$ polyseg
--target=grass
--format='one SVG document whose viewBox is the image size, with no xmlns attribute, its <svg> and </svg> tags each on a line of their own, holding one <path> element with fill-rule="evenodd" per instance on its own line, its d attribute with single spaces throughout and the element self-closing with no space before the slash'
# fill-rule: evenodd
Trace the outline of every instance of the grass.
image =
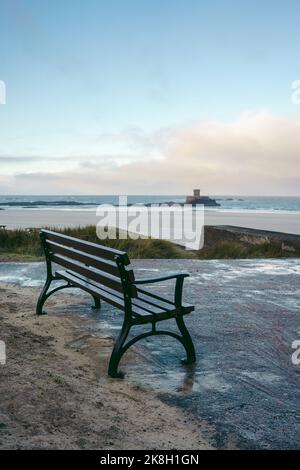
<svg viewBox="0 0 300 470">
<path fill-rule="evenodd" d="M 206 243 L 203 249 L 199 251 L 187 251 L 183 248 L 168 241 L 148 238 L 142 238 L 135 240 L 130 238 L 126 239 L 111 239 L 99 240 L 94 226 L 61 229 L 53 228 L 53 230 L 60 232 L 64 234 L 128 252 L 130 259 L 234 259 L 257 258 L 275 258 L 293 256 L 299 256 L 299 251 L 293 255 L 283 250 L 281 242 L 271 241 L 265 243 L 255 244 L 248 243 L 237 239 L 227 240 L 221 239 L 225 236 L 220 232 L 217 238 L 212 239 L 212 236 L 209 231 L 205 234 Z M 0 261 L 36 261 L 45 259 L 40 241 L 38 230 L 28 231 L 19 229 L 17 230 L 0 230 Z"/>
<path fill-rule="evenodd" d="M 155 239 L 139 239 L 135 240 L 131 239 L 111 239 L 99 240 L 94 226 L 89 226 L 82 228 L 77 228 L 55 229 L 55 231 L 71 236 L 107 246 L 128 252 L 130 258 L 135 259 L 144 259 L 163 258 L 167 259 L 174 258 L 186 258 L 195 257 L 190 253 L 185 251 L 185 249 L 167 241 Z M 0 230 L 0 260 L 5 261 L 36 261 L 44 258 L 43 250 L 41 245 L 38 231 L 27 231 L 19 229 L 17 230 Z"/>
<path fill-rule="evenodd" d="M 198 259 L 232 259 L 265 258 L 276 258 L 285 257 L 288 255 L 281 249 L 281 243 L 277 242 L 263 243 L 259 245 L 251 245 L 236 241 L 218 241 L 214 246 L 207 249 L 202 250 L 198 252 Z"/>
</svg>

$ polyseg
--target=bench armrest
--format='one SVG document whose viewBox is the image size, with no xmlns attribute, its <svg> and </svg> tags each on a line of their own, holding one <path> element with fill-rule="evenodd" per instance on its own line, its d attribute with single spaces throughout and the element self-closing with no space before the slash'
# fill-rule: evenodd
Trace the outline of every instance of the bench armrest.
<svg viewBox="0 0 300 470">
<path fill-rule="evenodd" d="M 180 273 L 171 273 L 157 277 L 153 278 L 147 278 L 133 281 L 133 284 L 136 285 L 150 284 L 163 281 L 172 279 L 176 279 L 174 298 L 174 304 L 177 308 L 182 306 L 182 294 L 184 278 L 189 276 L 189 274 L 184 272 Z"/>
<path fill-rule="evenodd" d="M 187 273 L 171 273 L 164 275 L 153 278 L 149 278 L 134 280 L 132 283 L 136 285 L 147 284 L 159 282 L 172 279 L 183 278 L 187 277 L 190 275 Z"/>
</svg>

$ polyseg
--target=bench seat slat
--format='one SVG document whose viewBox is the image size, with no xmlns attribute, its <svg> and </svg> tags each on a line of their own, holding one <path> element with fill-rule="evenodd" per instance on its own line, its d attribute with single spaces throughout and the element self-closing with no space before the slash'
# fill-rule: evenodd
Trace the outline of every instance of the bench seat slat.
<svg viewBox="0 0 300 470">
<path fill-rule="evenodd" d="M 95 285 L 90 279 L 75 273 L 71 273 L 67 271 L 60 271 L 61 270 L 55 272 L 58 277 L 66 280 L 88 292 L 100 297 L 100 298 L 114 306 L 124 311 L 125 309 L 123 297 L 116 292 L 114 292 L 105 285 L 105 288 Z M 132 313 L 135 319 L 136 323 L 147 323 L 154 320 L 159 321 L 170 318 L 176 315 L 180 309 L 181 314 L 189 313 L 192 309 L 192 305 L 187 307 L 189 308 L 177 309 L 173 304 L 173 308 L 163 309 L 159 306 L 152 305 L 141 299 L 133 299 L 132 308 Z"/>
<path fill-rule="evenodd" d="M 174 305 L 171 309 L 169 304 L 167 309 L 161 306 L 140 298 L 132 297 L 131 299 L 132 305 L 135 309 L 135 313 L 143 314 L 146 312 L 154 314 L 161 314 L 162 312 L 174 310 Z M 116 292 L 106 286 L 100 286 L 96 283 L 89 279 L 82 276 L 79 277 L 87 282 L 98 288 L 100 288 L 106 292 L 111 295 L 115 295 L 122 300 L 124 299 L 123 295 Z"/>
<path fill-rule="evenodd" d="M 166 310 L 170 309 L 170 306 L 175 306 L 175 303 L 170 301 L 170 300 L 162 298 L 158 296 L 154 296 L 150 295 L 153 293 L 149 293 L 143 290 L 143 292 L 141 292 L 138 288 L 137 290 L 138 294 L 137 298 L 146 302 L 151 305 L 154 305 L 161 308 L 162 309 Z M 183 302 L 182 303 L 182 307 L 187 308 L 192 308 L 194 311 L 194 307 L 190 304 Z"/>
<path fill-rule="evenodd" d="M 153 302 L 150 297 L 149 301 L 145 295 L 145 299 L 140 297 L 132 298 L 132 305 L 140 310 L 135 312 L 137 313 L 146 312 L 154 314 L 160 314 L 164 312 L 170 312 L 174 311 L 175 307 L 174 303 Z M 109 288 L 110 287 L 100 285 L 85 277 L 74 274 L 76 273 L 71 273 L 75 276 L 78 277 L 88 283 L 107 292 L 108 294 L 117 296 L 123 301 L 123 295 L 116 292 Z M 186 304 L 185 307 L 190 307 L 190 305 Z"/>
<path fill-rule="evenodd" d="M 150 305 L 155 305 L 160 307 L 161 309 L 168 310 L 174 307 L 174 302 L 164 299 L 153 298 L 153 297 L 138 291 L 138 297 L 141 301 L 142 300 Z"/>
<path fill-rule="evenodd" d="M 151 292 L 150 292 L 138 287 L 137 290 L 137 294 L 140 295 L 147 296 L 157 300 L 165 302 L 173 305 L 174 303 L 168 299 L 163 298 Z"/>
<path fill-rule="evenodd" d="M 124 311 L 125 309 L 124 302 L 123 298 L 117 295 L 114 295 L 102 288 L 98 287 L 90 282 L 90 281 L 80 277 L 67 271 L 56 271 L 56 275 L 60 278 L 70 281 L 71 284 L 79 287 L 87 292 L 100 297 L 103 300 L 120 309 Z M 143 310 L 137 307 L 133 307 L 133 315 L 138 318 L 143 316 Z"/>
<path fill-rule="evenodd" d="M 100 285 L 83 276 L 73 273 L 66 271 L 57 271 L 57 273 L 61 278 L 63 273 L 66 279 L 66 275 L 69 277 L 75 278 L 81 281 L 85 282 L 86 285 L 99 290 L 104 294 L 108 294 L 109 296 L 113 296 L 119 299 L 122 303 L 124 308 L 124 297 L 120 294 L 105 286 Z M 138 314 L 150 313 L 155 314 L 160 314 L 167 311 L 171 311 L 175 308 L 170 309 L 170 305 L 168 310 L 162 308 L 156 305 L 143 301 L 142 299 L 132 298 L 132 304 L 134 308 L 135 313 Z"/>
<path fill-rule="evenodd" d="M 103 289 L 94 285 L 87 281 L 82 278 L 78 277 L 74 274 L 72 274 L 67 271 L 62 271 L 58 270 L 60 271 L 56 271 L 56 275 L 60 278 L 70 281 L 71 285 L 77 286 L 86 291 L 90 293 L 101 297 L 102 299 L 116 307 L 124 311 L 124 302 L 122 298 L 116 295 L 111 294 Z"/>
<path fill-rule="evenodd" d="M 168 311 L 163 311 L 159 314 L 136 314 L 134 309 L 133 314 L 135 318 L 135 323 L 140 324 L 144 324 L 158 321 L 167 320 L 174 317 L 178 314 L 184 315 L 189 313 L 193 310 L 188 309 L 176 308 L 176 309 Z"/>
<path fill-rule="evenodd" d="M 93 267 L 97 269 L 103 270 L 115 276 L 119 277 L 119 269 L 115 262 L 106 259 L 102 259 L 93 255 L 87 254 L 82 251 L 72 248 L 64 246 L 52 241 L 48 240 L 46 242 L 51 252 L 56 254 L 60 254 L 70 259 L 79 261 Z M 131 275 L 131 279 L 133 280 L 133 270 L 127 270 L 128 274 Z"/>
<path fill-rule="evenodd" d="M 166 311 L 170 311 L 174 310 L 174 303 L 171 307 L 171 305 L 167 305 L 167 308 L 157 304 L 150 302 L 147 301 L 147 299 L 141 299 L 136 297 L 132 297 L 131 299 L 132 305 L 133 306 L 139 309 L 139 314 L 141 311 L 155 314 L 159 314 Z M 105 286 L 101 286 L 101 288 L 109 293 L 115 295 L 119 297 L 123 300 L 123 296 L 117 292 L 113 292 L 109 287 Z M 94 282 L 89 280 L 90 279 L 85 278 L 86 281 L 89 282 L 97 287 L 99 287 Z"/>
<path fill-rule="evenodd" d="M 133 307 L 137 307 L 141 309 L 145 312 L 152 313 L 150 314 L 158 315 L 165 311 L 165 310 L 156 305 L 152 304 L 152 305 L 138 298 L 134 298 L 133 300 L 132 298 L 132 303 Z M 171 311 L 171 309 L 168 309 L 168 311 Z"/>
<path fill-rule="evenodd" d="M 47 230 L 43 230 L 42 233 L 46 240 L 50 240 L 58 243 L 62 245 L 67 246 L 86 252 L 86 253 L 101 257 L 113 261 L 117 255 L 122 258 L 123 263 L 126 265 L 130 264 L 130 261 L 126 252 L 125 252 L 94 243 L 82 240 L 68 236 L 58 233 Z"/>
</svg>

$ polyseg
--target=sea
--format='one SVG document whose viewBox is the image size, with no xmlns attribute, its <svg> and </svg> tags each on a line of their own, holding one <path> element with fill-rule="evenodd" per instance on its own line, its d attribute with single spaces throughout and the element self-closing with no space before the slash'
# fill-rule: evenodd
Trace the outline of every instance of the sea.
<svg viewBox="0 0 300 470">
<path fill-rule="evenodd" d="M 2 195 L 0 198 L 0 208 L 4 208 L 8 210 L 15 207 L 22 208 L 50 209 L 54 208 L 64 210 L 80 210 L 85 209 L 90 210 L 94 210 L 96 205 L 105 204 L 119 204 L 119 196 L 113 195 L 46 195 Z M 220 211 L 244 212 L 253 211 L 257 212 L 294 213 L 300 212 L 300 197 L 286 197 L 246 196 L 217 196 L 211 195 L 210 197 L 216 200 L 221 205 L 218 207 L 208 207 L 209 210 Z M 127 197 L 128 204 L 145 203 L 160 203 L 172 201 L 179 203 L 183 203 L 186 196 L 182 195 L 132 195 Z M 13 206 L 5 205 L 13 202 Z"/>
</svg>

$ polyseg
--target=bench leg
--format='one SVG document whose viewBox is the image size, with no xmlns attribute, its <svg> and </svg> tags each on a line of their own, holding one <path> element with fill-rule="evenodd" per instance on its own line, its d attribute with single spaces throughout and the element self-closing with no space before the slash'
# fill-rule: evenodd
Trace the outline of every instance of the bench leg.
<svg viewBox="0 0 300 470">
<path fill-rule="evenodd" d="M 43 307 L 46 300 L 54 293 L 63 289 L 69 288 L 73 288 L 77 287 L 70 284 L 62 285 L 58 286 L 50 291 L 49 290 L 49 289 L 51 282 L 56 280 L 58 280 L 54 278 L 46 281 L 38 300 L 36 310 L 36 314 L 39 315 L 43 315 L 47 313 L 48 312 L 43 311 Z"/>
<path fill-rule="evenodd" d="M 184 346 L 186 353 L 186 358 L 184 361 L 185 364 L 191 364 L 195 363 L 196 359 L 195 349 L 190 335 L 187 329 L 182 316 L 178 316 L 176 319 L 177 325 L 180 331 L 181 335 L 179 335 L 170 331 L 156 331 L 155 323 L 152 326 L 152 330 L 148 332 L 136 336 L 125 344 L 127 338 L 132 325 L 124 323 L 121 331 L 117 339 L 110 359 L 108 371 L 109 376 L 116 378 L 124 378 L 124 373 L 118 371 L 118 365 L 124 353 L 134 344 L 140 340 L 150 336 L 163 335 L 167 335 L 176 339 Z"/>
<path fill-rule="evenodd" d="M 101 307 L 101 302 L 99 298 L 98 297 L 94 297 L 93 295 L 94 303 L 94 305 L 92 305 L 92 309 L 100 309 Z"/>
<path fill-rule="evenodd" d="M 195 362 L 196 361 L 196 357 L 194 345 L 191 337 L 188 331 L 184 322 L 183 316 L 179 316 L 177 317 L 176 318 L 176 322 L 179 329 L 182 335 L 182 343 L 186 351 L 187 358 L 183 361 L 187 364 L 191 364 Z"/>
<path fill-rule="evenodd" d="M 51 278 L 47 278 L 47 279 L 42 290 L 38 299 L 37 305 L 36 308 L 36 314 L 38 315 L 42 315 L 46 313 L 46 312 L 43 311 L 43 307 L 46 300 L 48 296 L 47 297 L 47 292 L 51 284 L 52 280 Z"/>
<path fill-rule="evenodd" d="M 123 346 L 129 333 L 131 325 L 127 323 L 124 323 L 122 327 L 121 331 L 116 341 L 110 358 L 108 370 L 108 375 L 113 378 L 123 378 L 124 374 L 122 372 L 118 372 L 118 367 L 120 360 L 126 349 L 123 348 Z"/>
</svg>

